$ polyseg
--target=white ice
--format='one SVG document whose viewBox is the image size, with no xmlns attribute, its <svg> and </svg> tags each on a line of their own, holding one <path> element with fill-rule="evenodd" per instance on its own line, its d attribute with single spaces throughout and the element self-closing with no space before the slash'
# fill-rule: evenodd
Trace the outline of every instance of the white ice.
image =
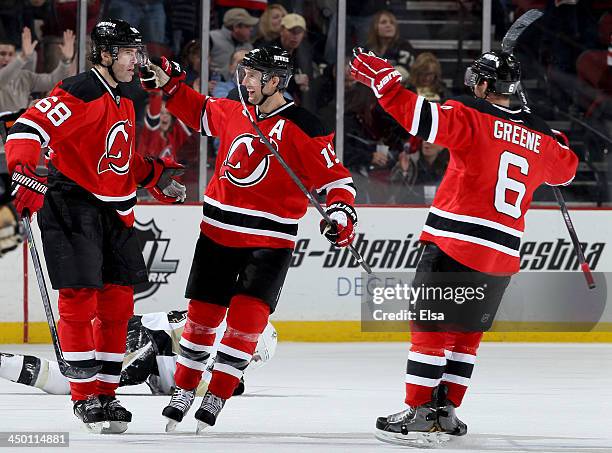
<svg viewBox="0 0 612 453">
<path fill-rule="evenodd" d="M 70 450 L 88 453 L 98 451 L 113 452 L 152 452 L 183 453 L 188 451 L 246 453 L 271 452 L 367 452 L 400 451 L 403 447 L 380 443 L 372 435 L 376 417 L 402 409 L 404 389 L 403 379 L 408 345 L 397 343 L 294 344 L 281 342 L 272 362 L 246 376 L 246 395 L 229 400 L 216 426 L 203 436 L 195 436 L 194 407 L 174 434 L 164 434 L 164 421 L 159 413 L 170 398 L 149 396 L 147 387 L 141 386 L 121 390 L 121 402 L 134 413 L 134 419 L 125 435 L 92 435 L 81 430 L 72 414 L 68 396 L 48 396 L 36 389 L 4 381 L 0 382 L 1 431 L 70 431 Z M 468 435 L 446 444 L 439 449 L 455 452 L 560 452 L 569 453 L 612 452 L 612 345 L 582 344 L 486 344 L 482 345 L 471 387 L 458 415 L 468 424 Z M 50 346 L 20 345 L 0 345 L 2 352 L 38 354 L 53 358 Z"/>
</svg>

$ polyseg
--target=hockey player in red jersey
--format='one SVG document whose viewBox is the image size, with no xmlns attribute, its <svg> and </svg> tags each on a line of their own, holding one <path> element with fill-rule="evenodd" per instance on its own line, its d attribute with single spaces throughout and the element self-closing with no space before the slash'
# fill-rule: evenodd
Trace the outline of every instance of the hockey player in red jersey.
<svg viewBox="0 0 612 453">
<path fill-rule="evenodd" d="M 200 237 L 197 244 L 186 292 L 189 299 L 188 320 L 180 342 L 181 348 L 175 376 L 177 390 L 162 414 L 168 418 L 167 430 L 172 430 L 193 404 L 194 392 L 214 340 L 214 330 L 227 312 L 227 328 L 219 346 L 209 388 L 195 417 L 198 421 L 198 431 L 215 423 L 219 413 L 231 395 L 251 357 L 259 336 L 265 327 L 269 316 L 275 309 L 290 262 L 299 220 L 306 213 L 307 199 L 258 137 L 238 100 L 214 98 L 202 95 L 180 82 L 185 76 L 177 64 L 163 59 L 160 66 L 152 65 L 140 76 L 146 89 L 163 89 L 169 96 L 167 109 L 192 128 L 221 139 L 214 173 L 205 193 Z M 308 188 L 327 193 L 327 211 L 335 224 L 321 224 L 322 233 L 336 246 L 346 246 L 352 243 L 357 216 L 353 207 L 355 192 L 350 174 L 335 156 L 332 133 L 326 132 L 318 119 L 282 96 L 291 76 L 289 54 L 280 48 L 268 47 L 250 51 L 244 58 L 238 70 L 241 86 L 248 95 L 249 110 L 262 131 Z"/>
<path fill-rule="evenodd" d="M 401 86 L 401 76 L 387 61 L 361 49 L 355 49 L 350 71 L 354 78 L 372 89 L 382 107 L 412 134 L 449 149 L 451 158 L 443 180 L 435 197 L 420 238 L 427 245 L 417 268 L 413 287 L 440 280 L 441 273 L 469 273 L 467 278 L 476 285 L 487 288 L 487 302 L 479 313 L 465 314 L 463 329 L 452 331 L 413 323 L 406 375 L 406 410 L 377 420 L 377 436 L 382 440 L 401 443 L 438 442 L 467 432 L 467 426 L 456 417 L 455 410 L 461 403 L 469 383 L 483 331 L 489 328 L 511 275 L 519 271 L 519 247 L 524 228 L 524 217 L 536 188 L 542 184 L 561 185 L 569 184 L 575 175 L 579 159 L 568 147 L 558 144 L 550 128 L 526 108 L 510 109 L 510 97 L 520 84 L 520 64 L 512 55 L 504 52 L 485 52 L 467 69 L 465 82 L 472 90 L 473 96 L 449 101 L 442 105 L 430 102 Z M 477 325 L 486 319 L 485 325 Z"/>
<path fill-rule="evenodd" d="M 7 163 L 15 186 L 15 206 L 22 215 L 32 215 L 37 211 L 48 272 L 53 288 L 59 290 L 59 338 L 65 357 L 73 366 L 89 367 L 101 363 L 101 371 L 91 379 L 71 380 L 70 385 L 75 414 L 92 431 L 124 432 L 132 414 L 121 406 L 115 397 L 115 390 L 118 386 L 126 341 L 127 323 L 133 313 L 133 285 L 147 281 L 147 272 L 133 225 L 137 186 L 148 188 L 158 199 L 170 203 L 184 201 L 185 188 L 171 178 L 180 170 L 175 164 L 157 159 L 145 159 L 134 150 L 135 115 L 132 101 L 123 96 L 119 82 L 130 82 L 138 64 L 146 60 L 140 33 L 125 21 L 109 20 L 98 23 L 92 32 L 91 70 L 66 79 L 59 83 L 50 94 L 25 112 L 10 130 L 6 142 Z M 48 148 L 49 164 L 48 177 L 42 177 L 35 171 L 42 148 Z"/>
</svg>

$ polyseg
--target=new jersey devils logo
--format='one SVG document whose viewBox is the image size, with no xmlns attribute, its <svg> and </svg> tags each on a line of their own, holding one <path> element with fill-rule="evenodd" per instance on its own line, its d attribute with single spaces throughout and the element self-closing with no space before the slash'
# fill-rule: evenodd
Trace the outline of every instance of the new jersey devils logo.
<svg viewBox="0 0 612 453">
<path fill-rule="evenodd" d="M 106 171 L 112 171 L 120 175 L 128 173 L 130 164 L 132 149 L 132 142 L 130 136 L 132 125 L 128 120 L 123 120 L 115 123 L 108 131 L 105 142 L 105 150 L 99 161 L 98 168 L 98 173 L 100 174 Z"/>
<path fill-rule="evenodd" d="M 220 170 L 220 179 L 226 178 L 232 183 L 238 186 L 244 187 L 253 186 L 262 180 L 266 175 L 269 169 L 271 154 L 266 146 L 258 136 L 250 134 L 242 134 L 234 139 Z M 269 139 L 272 145 L 278 150 L 278 147 L 272 139 Z"/>
</svg>

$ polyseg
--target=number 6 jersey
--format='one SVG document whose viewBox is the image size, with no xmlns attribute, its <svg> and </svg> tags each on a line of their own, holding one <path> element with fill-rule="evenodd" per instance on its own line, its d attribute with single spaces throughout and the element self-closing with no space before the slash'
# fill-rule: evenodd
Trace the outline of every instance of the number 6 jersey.
<svg viewBox="0 0 612 453">
<path fill-rule="evenodd" d="M 421 240 L 435 243 L 448 255 L 457 261 L 480 272 L 511 274 L 519 271 L 519 258 L 520 242 L 524 229 L 524 215 L 530 205 L 534 191 L 543 183 L 550 185 L 565 185 L 571 182 L 577 169 L 578 159 L 570 149 L 558 143 L 546 123 L 525 109 L 512 110 L 481 99 L 466 97 L 449 101 L 442 105 L 430 102 L 399 86 L 384 95 L 378 102 L 411 134 L 450 149 L 450 162 L 433 202 L 421 236 Z"/>
<path fill-rule="evenodd" d="M 263 247 L 280 248 L 293 247 L 297 232 L 299 219 L 305 214 L 308 200 L 267 147 L 262 142 L 244 113 L 241 102 L 233 99 L 219 99 L 201 95 L 182 83 L 180 87 L 167 103 L 167 109 L 190 127 L 210 136 L 219 136 L 220 144 L 214 172 L 205 193 L 201 231 L 216 242 L 229 247 Z M 355 192 L 350 172 L 337 160 L 332 144 L 333 134 L 325 133 L 319 120 L 304 109 L 289 101 L 274 112 L 262 116 L 255 106 L 249 106 L 249 110 L 263 133 L 307 188 L 327 193 L 327 204 L 342 201 L 353 205 Z"/>
<path fill-rule="evenodd" d="M 8 167 L 11 173 L 17 163 L 27 164 L 34 169 L 38 163 L 41 147 L 48 147 L 52 170 L 57 169 L 64 177 L 61 183 L 75 183 L 107 205 L 115 209 L 126 225 L 131 226 L 134 218 L 133 207 L 136 203 L 136 185 L 147 178 L 153 168 L 135 151 L 135 116 L 132 100 L 122 96 L 120 90 L 110 87 L 99 72 L 94 69 L 63 80 L 54 88 L 49 97 L 41 99 L 17 120 L 7 136 L 6 151 Z M 56 172 L 50 171 L 49 186 L 53 188 Z"/>
</svg>

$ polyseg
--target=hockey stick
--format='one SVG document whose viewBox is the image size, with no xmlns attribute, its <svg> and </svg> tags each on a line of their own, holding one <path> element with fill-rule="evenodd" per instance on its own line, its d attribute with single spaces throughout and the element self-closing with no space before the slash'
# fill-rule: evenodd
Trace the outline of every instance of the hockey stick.
<svg viewBox="0 0 612 453">
<path fill-rule="evenodd" d="M 236 73 L 236 82 L 240 100 L 247 117 L 249 121 L 262 141 L 269 150 L 276 158 L 286 172 L 294 182 L 318 211 L 323 218 L 329 225 L 333 225 L 333 222 L 321 205 L 315 198 L 281 156 L 278 151 L 274 148 L 268 139 L 257 125 L 251 115 L 248 109 L 243 95 L 237 70 Z M 348 248 L 354 258 L 368 274 L 372 274 L 372 270 L 352 244 L 348 244 Z"/>
<path fill-rule="evenodd" d="M 93 377 L 101 369 L 102 365 L 86 368 L 76 367 L 68 364 L 61 349 L 47 288 L 44 277 L 40 260 L 35 243 L 28 210 L 24 210 L 22 214 L 22 221 L 26 235 L 27 243 L 32 259 L 42 299 L 55 352 L 56 357 L 61 374 L 68 378 L 77 379 L 85 379 Z"/>
<path fill-rule="evenodd" d="M 596 286 L 589 266 L 586 260 L 566 205 L 565 201 L 559 188 L 555 186 L 551 186 L 556 199 L 560 207 L 562 215 L 575 250 L 576 255 L 586 280 L 589 289 L 594 289 Z M 526 28 L 543 15 L 541 11 L 533 9 L 523 14 L 510 28 L 502 40 L 502 51 L 509 53 L 513 53 L 514 48 L 519 37 Z M 529 111 L 527 95 L 520 82 L 517 85 L 516 91 L 523 107 Z"/>
</svg>

